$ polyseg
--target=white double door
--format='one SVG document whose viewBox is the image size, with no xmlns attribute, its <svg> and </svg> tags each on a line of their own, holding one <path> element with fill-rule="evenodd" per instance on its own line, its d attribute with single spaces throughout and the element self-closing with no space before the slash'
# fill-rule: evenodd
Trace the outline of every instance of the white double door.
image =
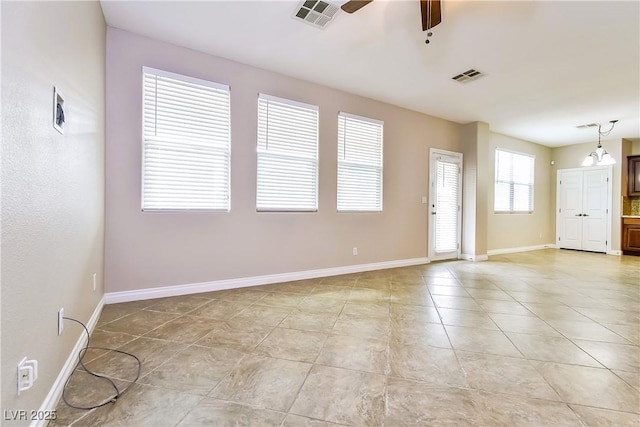
<svg viewBox="0 0 640 427">
<path fill-rule="evenodd" d="M 559 170 L 557 180 L 557 243 L 559 248 L 574 249 L 606 253 L 609 239 L 611 200 L 612 166 L 591 168 Z"/>
</svg>

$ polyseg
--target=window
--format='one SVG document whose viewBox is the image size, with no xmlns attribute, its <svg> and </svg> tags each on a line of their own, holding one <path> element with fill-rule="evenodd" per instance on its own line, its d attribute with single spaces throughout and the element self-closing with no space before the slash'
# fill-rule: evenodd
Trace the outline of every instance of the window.
<svg viewBox="0 0 640 427">
<path fill-rule="evenodd" d="M 534 156 L 516 153 L 500 149 L 496 149 L 495 166 L 495 188 L 494 211 L 501 213 L 529 213 L 533 212 L 534 206 L 534 164 L 535 160 Z"/>
<path fill-rule="evenodd" d="M 256 206 L 259 211 L 317 211 L 318 139 L 318 107 L 297 102 L 260 94 L 258 100 L 257 176 L 257 187 Z"/>
<path fill-rule="evenodd" d="M 383 167 L 383 122 L 373 119 L 361 117 L 341 112 L 338 117 L 338 155 L 337 188 L 337 211 L 382 211 Z"/>
<path fill-rule="evenodd" d="M 144 67 L 143 72 L 143 135 L 142 210 L 230 210 L 230 91 L 228 86 Z"/>
</svg>

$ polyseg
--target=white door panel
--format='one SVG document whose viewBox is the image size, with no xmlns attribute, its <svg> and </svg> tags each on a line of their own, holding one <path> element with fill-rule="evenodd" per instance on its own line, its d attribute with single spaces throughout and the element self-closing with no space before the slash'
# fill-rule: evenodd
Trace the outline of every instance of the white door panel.
<svg viewBox="0 0 640 427">
<path fill-rule="evenodd" d="M 462 154 L 431 149 L 430 164 L 430 195 L 429 216 L 429 256 L 431 260 L 458 258 L 460 254 L 461 220 L 461 176 Z"/>
</svg>

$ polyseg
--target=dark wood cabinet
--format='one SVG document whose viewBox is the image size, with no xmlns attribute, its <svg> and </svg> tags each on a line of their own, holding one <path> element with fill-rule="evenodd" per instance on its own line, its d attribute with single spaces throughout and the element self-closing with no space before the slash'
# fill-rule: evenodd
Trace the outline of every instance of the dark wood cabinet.
<svg viewBox="0 0 640 427">
<path fill-rule="evenodd" d="M 624 254 L 631 255 L 640 255 L 640 218 L 623 218 L 622 243 L 622 249 Z"/>
<path fill-rule="evenodd" d="M 640 155 L 634 156 L 628 156 L 628 188 L 627 195 L 631 197 L 640 196 Z"/>
</svg>

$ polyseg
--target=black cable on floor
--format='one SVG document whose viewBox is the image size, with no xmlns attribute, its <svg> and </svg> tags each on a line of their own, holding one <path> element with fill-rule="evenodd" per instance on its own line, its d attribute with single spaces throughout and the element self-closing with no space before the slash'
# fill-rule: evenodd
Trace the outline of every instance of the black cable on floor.
<svg viewBox="0 0 640 427">
<path fill-rule="evenodd" d="M 82 322 L 72 318 L 63 317 L 63 319 L 75 322 L 82 326 L 87 336 L 87 343 L 80 351 L 78 355 L 78 361 L 76 364 L 72 373 L 66 381 L 63 388 L 62 398 L 65 403 L 72 408 L 83 410 L 92 410 L 106 405 L 110 403 L 114 403 L 137 381 L 140 376 L 141 370 L 141 362 L 139 358 L 133 354 L 126 352 L 114 349 L 99 347 L 95 347 L 89 346 L 90 338 L 90 334 L 87 328 Z M 132 357 L 137 361 L 138 366 L 137 373 L 135 378 L 128 387 L 121 391 L 117 387 L 113 380 L 106 376 L 95 373 L 86 367 L 83 362 L 83 359 L 88 349 L 92 349 L 112 351 Z M 88 374 L 106 381 L 112 386 L 116 393 L 100 404 L 86 407 L 81 407 L 70 404 L 66 398 L 66 393 L 68 385 L 80 365 Z"/>
</svg>

